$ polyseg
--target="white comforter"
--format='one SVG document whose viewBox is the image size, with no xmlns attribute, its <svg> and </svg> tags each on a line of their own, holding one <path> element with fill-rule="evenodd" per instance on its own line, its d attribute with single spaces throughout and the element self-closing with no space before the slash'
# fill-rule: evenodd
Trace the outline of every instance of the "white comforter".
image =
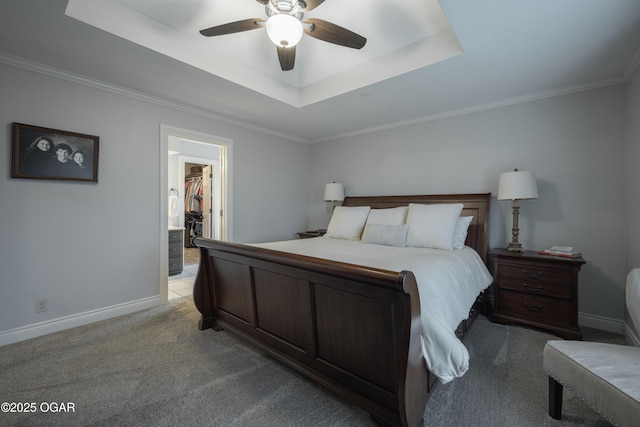
<svg viewBox="0 0 640 427">
<path fill-rule="evenodd" d="M 486 289 L 492 282 L 492 278 L 477 252 L 468 247 L 460 250 L 441 250 L 411 247 L 391 247 L 325 237 L 266 243 L 252 245 L 280 251 L 294 253 L 393 271 L 411 270 L 417 279 L 420 298 L 422 329 L 422 350 L 428 369 L 444 383 L 462 375 L 468 370 L 469 356 L 467 349 L 455 335 L 454 331 L 460 322 L 468 317 L 469 310 L 482 290 Z"/>
</svg>

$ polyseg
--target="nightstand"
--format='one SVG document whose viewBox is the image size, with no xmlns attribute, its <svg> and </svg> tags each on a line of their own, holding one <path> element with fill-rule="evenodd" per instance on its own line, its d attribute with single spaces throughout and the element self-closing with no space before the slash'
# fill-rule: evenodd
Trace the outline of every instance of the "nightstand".
<svg viewBox="0 0 640 427">
<path fill-rule="evenodd" d="M 297 234 L 300 239 L 311 238 L 323 236 L 326 232 L 326 230 L 307 230 L 309 231 L 302 232 L 298 232 Z"/>
<path fill-rule="evenodd" d="M 549 330 L 565 339 L 582 340 L 582 335 L 578 325 L 578 272 L 585 263 L 583 257 L 569 258 L 539 254 L 530 250 L 523 253 L 510 253 L 503 249 L 496 249 L 489 252 L 493 263 L 494 285 L 494 310 L 491 320 L 497 323 L 518 323 Z"/>
</svg>

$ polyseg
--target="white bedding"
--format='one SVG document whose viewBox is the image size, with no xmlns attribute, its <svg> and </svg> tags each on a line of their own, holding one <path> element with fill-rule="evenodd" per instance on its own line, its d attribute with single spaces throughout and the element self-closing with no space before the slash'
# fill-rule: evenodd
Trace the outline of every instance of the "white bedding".
<svg viewBox="0 0 640 427">
<path fill-rule="evenodd" d="M 469 355 L 467 350 L 454 332 L 460 322 L 468 317 L 469 310 L 479 294 L 491 284 L 492 278 L 477 252 L 468 247 L 458 250 L 444 250 L 410 247 L 396 247 L 368 244 L 357 241 L 351 241 L 324 236 L 316 238 L 254 244 L 255 246 L 371 267 L 393 271 L 411 270 L 417 279 L 420 298 L 422 329 L 422 350 L 428 369 L 444 383 L 463 375 L 468 369 Z"/>
</svg>

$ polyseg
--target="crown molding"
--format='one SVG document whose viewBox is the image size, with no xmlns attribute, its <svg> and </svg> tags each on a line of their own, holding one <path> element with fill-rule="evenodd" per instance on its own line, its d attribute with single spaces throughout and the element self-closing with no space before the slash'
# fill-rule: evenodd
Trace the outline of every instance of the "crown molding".
<svg viewBox="0 0 640 427">
<path fill-rule="evenodd" d="M 585 85 L 574 86 L 556 90 L 512 98 L 498 102 L 479 105 L 471 107 L 432 115 L 424 116 L 410 120 L 398 122 L 376 127 L 369 128 L 315 140 L 311 143 L 319 143 L 332 141 L 384 131 L 420 124 L 432 121 L 474 113 L 543 99 L 586 91 L 594 89 L 626 83 L 630 77 L 626 74 L 621 77 L 597 82 Z"/>
<path fill-rule="evenodd" d="M 163 107 L 180 111 L 189 114 L 231 125 L 248 130 L 254 131 L 297 142 L 309 143 L 309 140 L 294 136 L 227 117 L 215 113 L 144 93 L 86 77 L 63 70 L 41 64 L 27 60 L 0 53 L 0 62 L 14 67 L 19 68 L 90 87 Z"/>
<path fill-rule="evenodd" d="M 513 98 L 493 103 L 479 105 L 437 114 L 424 116 L 410 120 L 397 122 L 381 126 L 373 127 L 314 140 L 305 139 L 248 123 L 165 99 L 100 81 L 23 59 L 0 53 L 0 62 L 12 66 L 47 75 L 142 101 L 177 110 L 190 114 L 246 129 L 301 143 L 310 144 L 333 141 L 411 126 L 437 120 L 455 117 L 464 115 L 548 98 L 576 93 L 609 86 L 626 83 L 632 78 L 640 63 L 640 49 L 638 49 L 622 75 L 618 78 L 601 81 L 585 85 L 576 86 Z"/>
</svg>

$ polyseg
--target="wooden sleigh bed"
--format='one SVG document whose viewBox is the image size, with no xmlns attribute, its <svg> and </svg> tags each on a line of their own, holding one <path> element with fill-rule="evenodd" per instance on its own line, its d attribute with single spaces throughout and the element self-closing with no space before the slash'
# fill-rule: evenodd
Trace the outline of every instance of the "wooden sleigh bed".
<svg viewBox="0 0 640 427">
<path fill-rule="evenodd" d="M 227 330 L 369 412 L 372 419 L 382 425 L 422 426 L 425 405 L 438 379 L 426 369 L 420 342 L 421 324 L 417 280 L 411 271 L 394 272 L 266 249 L 254 246 L 196 238 L 195 243 L 200 249 L 200 262 L 193 293 L 195 305 L 202 315 L 199 329 Z M 342 206 L 369 206 L 373 209 L 398 207 L 410 204 L 464 203 L 461 216 L 473 216 L 465 244 L 476 250 L 486 265 L 488 248 L 488 229 L 490 194 L 461 194 L 457 195 L 346 197 Z M 455 334 L 461 336 L 473 320 L 483 299 L 481 294 L 466 320 L 461 323 Z"/>
</svg>

